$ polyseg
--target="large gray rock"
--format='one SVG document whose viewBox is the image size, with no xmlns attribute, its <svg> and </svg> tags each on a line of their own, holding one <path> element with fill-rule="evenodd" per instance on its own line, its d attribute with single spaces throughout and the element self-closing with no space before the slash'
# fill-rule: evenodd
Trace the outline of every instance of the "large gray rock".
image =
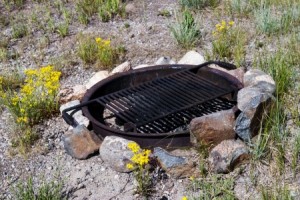
<svg viewBox="0 0 300 200">
<path fill-rule="evenodd" d="M 250 142 L 250 139 L 256 135 L 257 135 L 260 125 L 262 119 L 265 112 L 268 112 L 272 97 L 270 93 L 266 93 L 259 88 L 251 87 L 246 87 L 239 91 L 237 101 L 238 101 L 237 106 L 241 112 L 238 116 L 236 120 L 234 129 L 237 134 L 242 140 L 246 142 Z"/>
<path fill-rule="evenodd" d="M 130 159 L 131 159 L 133 155 L 132 151 L 128 148 L 128 143 L 133 142 L 133 141 L 125 139 L 115 136 L 106 136 L 100 148 L 100 156 L 103 161 L 110 167 L 116 171 L 121 172 L 128 172 L 132 171 L 127 168 L 126 165 L 131 162 Z"/>
<path fill-rule="evenodd" d="M 73 114 L 73 118 L 77 121 L 79 125 L 83 125 L 87 127 L 89 124 L 89 119 L 84 116 L 83 115 L 82 111 L 80 110 L 77 111 L 77 112 Z M 71 101 L 67 103 L 60 106 L 60 111 L 62 114 L 62 111 L 66 109 L 80 104 L 80 101 L 78 100 L 74 100 L 72 101 Z M 70 112 L 66 112 L 70 114 L 73 111 L 68 111 Z"/>
<path fill-rule="evenodd" d="M 204 63 L 205 61 L 204 57 L 202 55 L 195 51 L 190 51 L 186 53 L 178 62 L 178 64 L 183 64 L 198 65 Z"/>
<path fill-rule="evenodd" d="M 212 171 L 216 173 L 227 173 L 233 170 L 236 166 L 241 164 L 246 160 L 249 158 L 249 151 L 244 143 L 240 141 L 234 140 L 224 140 L 219 144 L 215 147 L 212 150 L 209 155 L 208 161 L 209 161 Z"/>
<path fill-rule="evenodd" d="M 224 140 L 230 139 L 234 139 L 236 135 L 234 131 L 235 117 L 235 113 L 233 109 L 229 109 L 231 110 L 226 110 L 214 113 L 196 118 L 193 119 L 190 124 L 191 142 L 196 145 L 199 141 L 200 142 L 207 145 L 212 145 L 214 146 L 218 144 Z"/>
<path fill-rule="evenodd" d="M 112 70 L 111 74 L 120 73 L 128 71 L 131 69 L 131 63 L 128 61 L 125 62 L 119 65 Z"/>
<path fill-rule="evenodd" d="M 248 71 L 247 71 L 244 76 L 244 85 L 245 87 L 254 86 L 259 88 L 263 91 L 267 93 L 273 94 L 275 91 L 276 87 L 275 82 L 271 76 L 260 70 L 256 69 L 252 69 Z"/>
<path fill-rule="evenodd" d="M 109 76 L 109 72 L 107 70 L 103 70 L 101 71 L 100 71 L 93 75 L 85 86 L 88 90 L 89 89 L 97 83 L 101 81 Z"/>
<path fill-rule="evenodd" d="M 175 60 L 174 62 L 170 57 L 160 57 L 155 63 L 155 65 L 165 65 L 172 64 L 176 64 Z"/>
<path fill-rule="evenodd" d="M 270 98 L 271 96 L 270 94 L 265 92 L 259 88 L 255 87 L 245 87 L 238 92 L 237 99 L 237 106 L 239 110 L 243 111 L 257 108 L 260 104 L 260 103 L 264 102 Z"/>
<path fill-rule="evenodd" d="M 94 154 L 97 152 L 102 142 L 98 136 L 93 132 L 89 131 L 85 126 L 81 125 L 80 125 L 75 128 L 69 131 L 64 135 L 63 135 L 62 139 L 66 152 L 74 158 L 79 159 L 85 159 Z"/>
<path fill-rule="evenodd" d="M 174 178 L 181 178 L 188 177 L 194 174 L 195 169 L 195 165 L 196 166 L 194 162 L 190 162 L 187 158 L 179 156 L 173 155 L 168 152 L 162 148 L 158 147 L 156 147 L 153 152 L 153 156 L 155 156 L 159 162 L 162 168 L 170 175 Z"/>
</svg>

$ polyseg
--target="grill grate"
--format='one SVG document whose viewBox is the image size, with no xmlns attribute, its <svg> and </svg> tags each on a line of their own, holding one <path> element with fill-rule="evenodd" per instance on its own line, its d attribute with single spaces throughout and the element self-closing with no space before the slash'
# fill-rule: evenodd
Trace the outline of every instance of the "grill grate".
<svg viewBox="0 0 300 200">
<path fill-rule="evenodd" d="M 188 70 L 184 70 L 184 71 L 138 85 L 139 86 L 124 89 L 95 99 L 95 101 L 99 103 L 115 114 L 119 118 L 124 121 L 125 125 L 130 125 L 127 127 L 125 126 L 126 131 L 132 130 L 142 133 L 156 133 L 169 132 L 177 128 L 188 124 L 192 118 L 200 116 L 217 111 L 231 108 L 234 104 L 218 97 L 235 92 L 233 87 L 224 88 L 209 81 Z"/>
</svg>

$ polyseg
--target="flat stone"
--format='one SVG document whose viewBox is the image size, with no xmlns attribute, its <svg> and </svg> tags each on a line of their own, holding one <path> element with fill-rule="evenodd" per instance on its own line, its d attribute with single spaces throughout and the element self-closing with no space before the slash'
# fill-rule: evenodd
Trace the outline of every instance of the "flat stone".
<svg viewBox="0 0 300 200">
<path fill-rule="evenodd" d="M 97 83 L 101 81 L 109 76 L 109 72 L 107 70 L 104 70 L 100 71 L 93 75 L 85 86 L 86 86 L 87 89 L 89 89 Z"/>
<path fill-rule="evenodd" d="M 162 148 L 158 147 L 155 147 L 153 151 L 153 156 L 155 156 L 159 162 L 161 166 L 168 174 L 174 178 L 181 178 L 188 177 L 194 174 L 195 168 L 195 163 L 189 161 L 187 158 L 171 154 Z"/>
<path fill-rule="evenodd" d="M 77 112 L 73 114 L 73 118 L 77 121 L 78 125 L 84 125 L 86 128 L 89 124 L 89 119 L 84 116 L 83 115 L 82 110 L 78 110 Z M 75 100 L 71 101 L 67 103 L 60 106 L 60 111 L 62 115 L 62 111 L 66 109 L 80 104 L 80 101 L 78 100 Z M 67 112 L 69 115 L 72 111 L 72 110 Z"/>
<path fill-rule="evenodd" d="M 68 132 L 64 135 L 63 135 L 62 139 L 66 152 L 74 158 L 79 159 L 86 159 L 97 152 L 100 146 L 102 141 L 100 139 L 94 132 L 89 131 L 86 127 L 82 125 L 78 125 L 77 127 Z"/>
<path fill-rule="evenodd" d="M 155 65 L 165 65 L 172 64 L 176 64 L 175 60 L 174 62 L 170 57 L 160 57 L 155 63 Z"/>
<path fill-rule="evenodd" d="M 244 76 L 244 86 L 247 87 L 254 87 L 252 86 L 259 87 L 262 91 L 272 94 L 275 92 L 276 87 L 274 79 L 269 75 L 262 71 L 257 69 L 252 69 L 248 71 L 247 71 Z"/>
<path fill-rule="evenodd" d="M 204 57 L 202 55 L 195 51 L 191 51 L 187 52 L 179 61 L 178 64 L 183 64 L 198 65 L 204 63 L 205 61 Z"/>
<path fill-rule="evenodd" d="M 196 118 L 193 119 L 190 124 L 191 141 L 195 146 L 199 142 L 201 142 L 207 145 L 211 145 L 214 146 L 218 144 L 224 140 L 231 139 L 235 139 L 236 135 L 234 131 L 235 117 L 235 113 L 233 109 L 229 109 L 231 110 L 226 110 L 206 115 Z"/>
<path fill-rule="evenodd" d="M 133 142 L 133 141 L 125 139 L 120 137 L 114 136 L 106 136 L 99 150 L 101 159 L 110 167 L 114 170 L 118 172 L 128 172 L 133 171 L 128 169 L 127 169 L 126 165 L 131 162 L 130 159 L 131 159 L 133 155 L 132 151 L 128 148 L 128 143 Z"/>
<path fill-rule="evenodd" d="M 237 166 L 241 164 L 249 158 L 249 151 L 246 145 L 242 142 L 238 140 L 224 140 L 219 144 L 215 147 L 212 150 L 209 155 L 208 161 L 209 161 L 212 171 L 216 173 L 228 173 L 234 169 Z"/>
<path fill-rule="evenodd" d="M 111 74 L 120 73 L 128 71 L 131 69 L 131 63 L 128 61 L 125 62 L 119 65 L 112 70 Z"/>
</svg>

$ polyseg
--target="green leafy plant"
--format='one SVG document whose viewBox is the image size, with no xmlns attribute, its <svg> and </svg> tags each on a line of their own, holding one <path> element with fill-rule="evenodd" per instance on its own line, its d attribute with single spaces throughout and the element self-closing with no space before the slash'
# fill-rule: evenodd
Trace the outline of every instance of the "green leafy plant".
<svg viewBox="0 0 300 200">
<path fill-rule="evenodd" d="M 149 162 L 149 156 L 151 152 L 150 150 L 140 149 L 139 145 L 138 144 L 134 142 L 130 142 L 129 144 L 128 142 L 128 148 L 132 151 L 133 155 L 131 159 L 131 163 L 128 163 L 127 166 L 128 169 L 133 171 L 135 178 L 136 179 L 138 184 L 137 187 L 137 192 L 145 197 L 148 197 L 151 191 L 151 179 L 149 173 L 149 168 L 148 170 L 147 165 Z"/>
<path fill-rule="evenodd" d="M 234 61 L 238 67 L 239 66 L 244 62 L 245 56 L 245 48 L 246 42 L 247 40 L 246 35 L 240 28 L 236 27 L 235 26 L 233 21 L 229 21 L 228 23 L 223 20 L 222 19 L 222 23 L 216 24 L 216 28 L 213 32 L 212 51 L 212 55 L 214 59 L 219 59 L 229 61 Z"/>
<path fill-rule="evenodd" d="M 181 6 L 185 8 L 185 7 L 193 9 L 202 9 L 206 7 L 216 7 L 220 2 L 220 0 L 180 0 L 180 2 Z"/>
<path fill-rule="evenodd" d="M 170 29 L 171 33 L 176 40 L 179 45 L 187 49 L 193 47 L 199 39 L 200 35 L 200 31 L 196 24 L 195 20 L 193 16 L 190 11 L 186 10 L 182 12 L 182 14 L 181 18 L 177 18 L 177 23 L 170 27 Z"/>
</svg>

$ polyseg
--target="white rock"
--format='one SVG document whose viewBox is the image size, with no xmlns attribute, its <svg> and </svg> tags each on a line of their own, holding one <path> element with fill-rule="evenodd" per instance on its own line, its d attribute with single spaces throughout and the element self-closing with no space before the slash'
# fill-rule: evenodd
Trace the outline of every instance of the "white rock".
<svg viewBox="0 0 300 200">
<path fill-rule="evenodd" d="M 106 70 L 101 71 L 98 72 L 94 75 L 93 75 L 85 86 L 88 90 L 89 89 L 94 85 L 104 79 L 108 77 L 109 76 L 109 72 Z"/>
<path fill-rule="evenodd" d="M 159 65 L 172 64 L 176 64 L 175 60 L 174 62 L 170 57 L 160 57 L 155 63 L 155 65 Z"/>
<path fill-rule="evenodd" d="M 131 63 L 128 61 L 125 62 L 119 65 L 112 70 L 111 74 L 119 73 L 129 71 L 131 68 Z"/>
<path fill-rule="evenodd" d="M 185 64 L 198 65 L 204 63 L 205 61 L 204 57 L 202 55 L 195 51 L 190 51 L 186 53 L 181 59 L 182 60 L 179 60 L 178 64 Z"/>
<path fill-rule="evenodd" d="M 137 69 L 144 68 L 149 66 L 151 65 L 146 64 L 143 64 L 133 67 L 133 69 Z"/>
<path fill-rule="evenodd" d="M 87 127 L 89 125 L 89 121 L 88 118 L 84 117 L 82 112 L 83 111 L 79 110 L 73 115 L 73 118 L 77 121 L 79 125 L 83 125 Z M 78 100 L 74 100 L 60 106 L 60 112 L 62 113 L 63 110 L 80 104 L 80 101 Z M 72 111 L 72 110 L 68 112 L 66 112 L 70 114 Z"/>
<path fill-rule="evenodd" d="M 134 141 L 132 141 L 115 136 L 106 136 L 99 150 L 101 159 L 113 169 L 116 171 L 121 172 L 126 172 L 133 171 L 126 168 L 127 163 L 131 162 L 130 160 L 133 155 L 132 151 L 128 148 L 128 143 Z"/>
</svg>

